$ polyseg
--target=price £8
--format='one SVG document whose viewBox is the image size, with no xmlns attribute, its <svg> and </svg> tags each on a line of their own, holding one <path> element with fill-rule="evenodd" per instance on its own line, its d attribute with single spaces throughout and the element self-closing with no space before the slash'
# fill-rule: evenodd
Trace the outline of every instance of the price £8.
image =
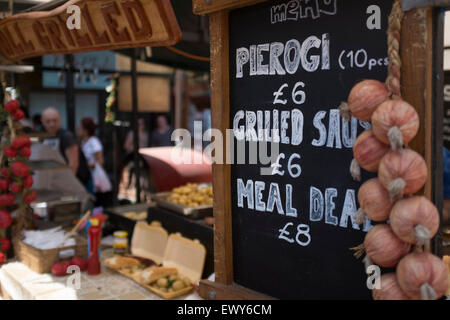
<svg viewBox="0 0 450 320">
<path fill-rule="evenodd" d="M 294 232 L 291 232 L 295 223 L 289 222 L 281 229 L 279 229 L 279 234 L 278 238 L 286 241 L 290 243 L 296 243 L 301 246 L 307 246 L 311 243 L 310 227 L 305 224 L 299 224 L 296 229 L 296 231 L 294 227 Z"/>
</svg>

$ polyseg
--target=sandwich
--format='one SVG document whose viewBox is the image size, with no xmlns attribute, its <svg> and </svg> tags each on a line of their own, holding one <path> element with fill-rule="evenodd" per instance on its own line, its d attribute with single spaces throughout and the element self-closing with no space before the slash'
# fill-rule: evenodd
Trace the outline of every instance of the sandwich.
<svg viewBox="0 0 450 320">
<path fill-rule="evenodd" d="M 142 271 L 139 277 L 139 281 L 141 284 L 148 285 L 152 284 L 159 280 L 159 279 L 178 275 L 178 270 L 175 268 L 160 267 L 156 267 L 152 266 L 152 267 L 147 268 Z"/>
</svg>

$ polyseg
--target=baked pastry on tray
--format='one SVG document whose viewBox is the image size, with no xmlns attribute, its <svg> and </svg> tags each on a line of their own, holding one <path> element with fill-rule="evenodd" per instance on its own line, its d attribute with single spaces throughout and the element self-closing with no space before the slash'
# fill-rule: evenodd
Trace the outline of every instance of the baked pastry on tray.
<svg viewBox="0 0 450 320">
<path fill-rule="evenodd" d="M 110 268 L 116 270 L 127 268 L 139 267 L 142 263 L 137 259 L 130 257 L 126 257 L 118 255 L 115 255 L 114 257 L 106 259 L 105 264 Z"/>
</svg>

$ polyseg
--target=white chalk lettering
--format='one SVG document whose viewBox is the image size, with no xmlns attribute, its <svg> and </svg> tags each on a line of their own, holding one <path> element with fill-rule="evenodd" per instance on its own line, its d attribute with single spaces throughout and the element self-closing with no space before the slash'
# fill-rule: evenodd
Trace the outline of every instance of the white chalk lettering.
<svg viewBox="0 0 450 320">
<path fill-rule="evenodd" d="M 244 208 L 244 202 L 243 197 L 247 198 L 247 207 L 250 209 L 254 209 L 254 200 L 253 185 L 254 185 L 252 180 L 248 180 L 246 186 L 244 186 L 243 180 L 239 178 L 238 180 L 237 178 L 237 191 L 238 195 L 237 199 L 238 203 L 238 207 Z"/>
<path fill-rule="evenodd" d="M 321 221 L 323 216 L 324 206 L 324 199 L 322 194 L 320 190 L 314 187 L 310 187 L 310 220 L 313 221 Z"/>
<path fill-rule="evenodd" d="M 355 216 L 357 209 L 356 205 L 356 201 L 355 190 L 348 189 L 346 193 L 345 199 L 342 211 L 340 223 L 339 225 L 344 228 L 348 228 L 348 218 L 350 217 L 351 219 L 352 227 L 357 230 L 361 230 L 360 229 L 358 225 L 355 221 Z"/>
<path fill-rule="evenodd" d="M 290 39 L 284 44 L 280 42 L 267 43 L 255 45 L 251 45 L 247 48 L 243 47 L 236 49 L 236 78 L 243 78 L 247 71 L 250 76 L 278 75 L 295 74 L 301 66 L 304 71 L 310 72 L 314 72 L 318 70 L 330 70 L 330 35 L 326 33 L 319 36 L 311 35 L 304 40 L 302 44 L 296 39 Z"/>
<path fill-rule="evenodd" d="M 335 15 L 337 12 L 337 0 L 310 0 L 306 1 L 300 0 L 291 0 L 289 2 L 272 6 L 270 9 L 271 23 L 273 24 L 288 21 L 297 21 L 308 18 L 317 19 L 321 17 L 321 15 Z"/>
<path fill-rule="evenodd" d="M 267 211 L 272 212 L 273 212 L 274 208 L 275 203 L 276 204 L 278 213 L 280 214 L 284 214 L 279 187 L 277 183 L 271 183 L 269 191 L 269 194 L 267 207 Z"/>
<path fill-rule="evenodd" d="M 256 211 L 259 211 L 264 212 L 266 208 L 265 202 L 261 201 L 263 197 L 262 191 L 265 189 L 265 182 L 260 181 L 256 181 L 255 184 L 255 207 Z"/>
</svg>

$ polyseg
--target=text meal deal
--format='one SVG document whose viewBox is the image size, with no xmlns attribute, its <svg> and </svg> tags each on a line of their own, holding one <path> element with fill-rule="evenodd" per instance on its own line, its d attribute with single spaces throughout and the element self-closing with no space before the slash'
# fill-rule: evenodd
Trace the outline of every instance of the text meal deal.
<svg viewBox="0 0 450 320">
<path fill-rule="evenodd" d="M 387 71 L 386 42 L 387 17 L 393 4 L 389 1 L 345 0 L 318 1 L 307 4 L 302 1 L 277 1 L 237 10 L 230 13 L 230 125 L 235 137 L 234 150 L 237 160 L 232 166 L 231 182 L 233 223 L 233 241 L 235 280 L 242 285 L 278 298 L 327 297 L 367 298 L 370 294 L 366 286 L 362 264 L 353 257 L 349 248 L 363 241 L 365 233 L 374 225 L 367 219 L 365 225 L 357 226 L 354 217 L 358 208 L 357 191 L 360 183 L 353 180 L 349 172 L 353 145 L 359 133 L 370 128 L 370 123 L 352 119 L 348 122 L 341 118 L 338 108 L 356 82 L 367 78 L 385 80 Z M 263 274 L 270 275 L 270 281 L 260 281 Z M 278 286 L 279 281 L 287 281 L 289 286 Z M 372 176 L 363 172 L 363 182 Z"/>
</svg>

